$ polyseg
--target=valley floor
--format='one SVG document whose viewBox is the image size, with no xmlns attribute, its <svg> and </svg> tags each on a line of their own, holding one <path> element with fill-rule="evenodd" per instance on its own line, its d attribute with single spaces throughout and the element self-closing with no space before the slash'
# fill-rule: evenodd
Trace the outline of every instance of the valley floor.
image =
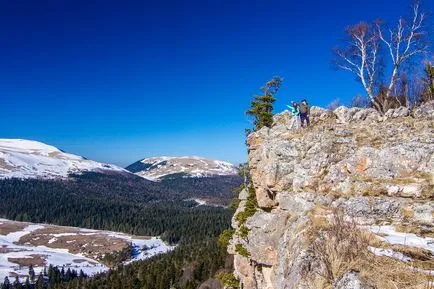
<svg viewBox="0 0 434 289">
<path fill-rule="evenodd" d="M 157 254 L 170 252 L 174 247 L 168 245 L 157 237 L 143 237 L 108 231 L 93 230 L 81 228 L 19 222 L 0 218 L 0 281 L 6 277 L 13 278 L 17 275 L 22 281 L 28 276 L 29 266 L 32 265 L 37 276 L 48 265 L 57 266 L 66 270 L 69 268 L 78 272 L 82 270 L 85 274 L 92 275 L 109 270 L 104 261 L 108 255 L 120 252 L 131 246 L 131 258 L 125 262 L 132 262 L 149 258 Z"/>
</svg>

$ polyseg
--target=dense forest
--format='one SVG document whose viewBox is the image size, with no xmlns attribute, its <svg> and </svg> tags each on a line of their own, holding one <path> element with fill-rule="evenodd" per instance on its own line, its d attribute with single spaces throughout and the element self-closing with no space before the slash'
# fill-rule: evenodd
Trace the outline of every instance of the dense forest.
<svg viewBox="0 0 434 289">
<path fill-rule="evenodd" d="M 33 282 L 18 283 L 13 280 L 6 280 L 2 288 L 154 288 L 196 288 L 204 281 L 214 276 L 217 271 L 225 268 L 230 269 L 232 264 L 225 250 L 217 241 L 218 234 L 229 227 L 233 209 L 207 206 L 198 206 L 196 202 L 185 199 L 198 197 L 219 200 L 228 203 L 233 197 L 232 189 L 241 183 L 241 177 L 225 177 L 190 179 L 173 176 L 157 183 L 126 175 L 107 175 L 91 173 L 85 175 L 75 176 L 69 180 L 24 180 L 12 179 L 0 181 L 0 190 L 3 200 L 0 204 L 0 217 L 22 221 L 39 222 L 98 229 L 119 231 L 139 235 L 159 235 L 168 242 L 177 245 L 175 250 L 167 254 L 159 255 L 147 260 L 136 262 L 90 278 L 79 272 L 68 272 L 59 268 L 49 268 L 45 276 L 36 276 Z"/>
<path fill-rule="evenodd" d="M 185 177 L 181 174 L 174 174 L 164 177 L 160 182 L 173 190 L 179 191 L 184 196 L 193 196 L 197 198 L 202 198 L 207 200 L 214 204 L 229 205 L 233 198 L 233 189 L 241 184 L 242 179 L 238 176 L 228 175 L 230 176 L 214 176 L 197 178 Z"/>
<path fill-rule="evenodd" d="M 184 196 L 192 197 L 196 196 L 185 189 L 181 192 L 160 184 L 134 178 L 128 179 L 122 176 L 106 176 L 98 174 L 91 174 L 77 177 L 70 181 L 40 180 L 21 180 L 13 179 L 0 181 L 0 192 L 3 202 L 0 203 L 0 217 L 22 221 L 38 222 L 98 229 L 112 230 L 139 235 L 158 235 L 170 243 L 191 242 L 198 238 L 217 235 L 230 225 L 231 210 L 219 208 L 198 206 L 194 201 L 184 201 Z"/>
</svg>

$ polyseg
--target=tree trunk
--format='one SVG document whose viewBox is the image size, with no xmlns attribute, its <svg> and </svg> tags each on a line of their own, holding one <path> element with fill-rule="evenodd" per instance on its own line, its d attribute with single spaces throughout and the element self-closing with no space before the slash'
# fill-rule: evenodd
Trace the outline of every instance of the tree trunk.
<svg viewBox="0 0 434 289">
<path fill-rule="evenodd" d="M 391 93 L 393 87 L 395 83 L 396 77 L 398 71 L 398 67 L 396 64 L 393 69 L 393 70 L 389 86 L 388 87 L 386 94 L 386 97 L 389 97 Z"/>
</svg>

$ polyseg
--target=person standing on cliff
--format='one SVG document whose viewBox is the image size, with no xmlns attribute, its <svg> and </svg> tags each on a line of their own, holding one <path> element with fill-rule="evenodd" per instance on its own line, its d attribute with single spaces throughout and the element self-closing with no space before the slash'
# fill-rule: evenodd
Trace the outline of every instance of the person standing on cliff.
<svg viewBox="0 0 434 289">
<path fill-rule="evenodd" d="M 304 99 L 301 104 L 300 107 L 300 113 L 301 127 L 303 127 L 304 123 L 305 122 L 306 122 L 306 126 L 307 128 L 310 124 L 309 116 L 310 114 L 310 108 L 306 100 Z"/>
<path fill-rule="evenodd" d="M 291 130 L 294 126 L 297 130 L 300 126 L 300 109 L 299 105 L 295 102 L 292 102 L 292 106 L 287 105 L 287 106 L 290 110 L 293 118 L 293 121 L 290 127 Z"/>
</svg>

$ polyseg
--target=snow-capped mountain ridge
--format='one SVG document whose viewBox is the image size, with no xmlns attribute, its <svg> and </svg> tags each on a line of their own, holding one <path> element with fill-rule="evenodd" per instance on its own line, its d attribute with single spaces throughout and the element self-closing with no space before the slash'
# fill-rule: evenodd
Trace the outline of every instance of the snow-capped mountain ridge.
<svg viewBox="0 0 434 289">
<path fill-rule="evenodd" d="M 143 159 L 125 168 L 137 175 L 148 179 L 157 180 L 168 176 L 180 174 L 186 177 L 199 177 L 222 176 L 233 175 L 237 174 L 237 170 L 235 166 L 228 162 L 216 160 L 212 160 L 196 156 L 182 156 L 178 157 L 164 156 L 159 157 L 151 157 Z"/>
<path fill-rule="evenodd" d="M 98 172 L 109 171 L 113 172 L 126 173 L 127 171 L 114 165 L 101 163 L 87 159 L 83 157 L 64 152 L 56 147 L 36 141 L 21 139 L 0 139 L 0 179 L 9 178 L 41 178 L 45 179 L 62 178 L 66 178 L 71 174 L 80 174 L 86 172 Z"/>
</svg>

